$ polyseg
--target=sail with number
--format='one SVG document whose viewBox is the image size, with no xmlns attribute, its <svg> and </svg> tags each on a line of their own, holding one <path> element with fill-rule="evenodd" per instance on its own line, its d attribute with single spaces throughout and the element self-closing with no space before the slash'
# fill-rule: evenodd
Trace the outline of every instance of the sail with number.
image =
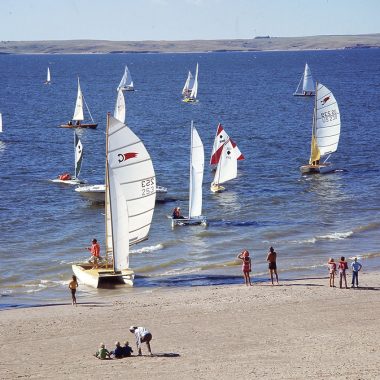
<svg viewBox="0 0 380 380">
<path fill-rule="evenodd" d="M 307 63 L 306 62 L 304 72 L 301 78 L 295 93 L 292 95 L 301 96 L 310 96 L 315 95 L 315 87 L 311 72 L 309 67 Z"/>
<path fill-rule="evenodd" d="M 114 113 L 114 117 L 123 123 L 125 123 L 126 108 L 125 104 L 125 100 L 123 92 L 120 88 L 118 91 L 116 104 L 115 107 Z"/>
<path fill-rule="evenodd" d="M 311 164 L 336 151 L 338 146 L 340 135 L 341 124 L 339 108 L 336 100 L 332 92 L 328 88 L 321 84 L 317 83 L 312 132 L 311 153 L 309 163 Z"/>
<path fill-rule="evenodd" d="M 189 200 L 189 218 L 199 217 L 202 213 L 202 188 L 204 168 L 204 149 L 203 144 L 197 131 L 192 122 L 191 125 L 191 139 L 190 162 L 190 177 Z"/>
</svg>

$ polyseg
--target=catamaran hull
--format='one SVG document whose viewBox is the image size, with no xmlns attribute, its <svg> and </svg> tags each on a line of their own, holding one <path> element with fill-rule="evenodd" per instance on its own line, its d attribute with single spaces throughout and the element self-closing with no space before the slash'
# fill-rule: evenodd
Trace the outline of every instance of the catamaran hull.
<svg viewBox="0 0 380 380">
<path fill-rule="evenodd" d="M 129 269 L 123 270 L 119 272 L 114 272 L 112 268 L 108 268 L 102 267 L 96 269 L 92 269 L 92 264 L 83 263 L 85 264 L 76 264 L 72 265 L 72 269 L 74 273 L 77 277 L 78 281 L 94 288 L 102 287 L 102 284 L 111 283 L 122 283 L 133 287 L 134 276 L 134 272 Z"/>
<path fill-rule="evenodd" d="M 308 97 L 315 96 L 315 93 L 293 93 L 293 96 L 297 96 Z"/>
<path fill-rule="evenodd" d="M 78 125 L 72 124 L 73 125 L 67 124 L 63 124 L 59 126 L 62 128 L 81 128 L 96 129 L 98 124 L 94 124 L 96 123 L 92 124 L 82 124 Z"/>
<path fill-rule="evenodd" d="M 330 163 L 326 164 L 314 165 L 305 165 L 300 167 L 300 170 L 302 174 L 324 174 L 332 172 L 336 169 L 334 165 Z"/>
<path fill-rule="evenodd" d="M 77 179 L 64 180 L 58 179 L 53 179 L 49 181 L 56 183 L 60 183 L 68 185 L 74 185 L 85 184 L 85 181 Z"/>
<path fill-rule="evenodd" d="M 172 219 L 172 228 L 174 228 L 175 226 L 179 226 L 198 225 L 207 226 L 207 221 L 206 217 L 202 216 L 194 218 L 192 218 Z"/>
</svg>

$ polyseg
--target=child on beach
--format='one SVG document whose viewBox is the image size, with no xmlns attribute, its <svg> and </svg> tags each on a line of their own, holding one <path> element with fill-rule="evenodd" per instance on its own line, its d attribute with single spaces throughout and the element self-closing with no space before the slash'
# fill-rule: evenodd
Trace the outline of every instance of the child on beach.
<svg viewBox="0 0 380 380">
<path fill-rule="evenodd" d="M 333 258 L 330 258 L 328 262 L 329 272 L 329 281 L 330 287 L 335 287 L 334 283 L 336 271 L 336 267 L 337 267 L 335 262 Z"/>
<path fill-rule="evenodd" d="M 133 352 L 133 349 L 129 346 L 129 342 L 127 341 L 124 342 L 123 351 L 123 356 L 126 357 L 130 357 L 132 352 Z"/>
<path fill-rule="evenodd" d="M 251 258 L 249 257 L 249 253 L 247 250 L 243 250 L 237 257 L 238 259 L 242 260 L 242 269 L 243 275 L 245 282 L 246 286 L 252 286 L 250 277 L 251 267 Z"/>
<path fill-rule="evenodd" d="M 340 259 L 338 266 L 339 274 L 339 280 L 340 288 L 342 288 L 342 281 L 344 280 L 346 290 L 348 287 L 347 288 L 346 270 L 348 269 L 348 265 L 346 261 L 344 256 L 343 255 Z"/>
<path fill-rule="evenodd" d="M 76 290 L 78 286 L 78 284 L 77 279 L 75 275 L 73 275 L 68 287 L 71 291 L 72 299 L 72 305 L 77 305 L 76 298 Z"/>
<path fill-rule="evenodd" d="M 98 350 L 95 354 L 94 356 L 101 360 L 110 359 L 111 359 L 110 354 L 110 353 L 105 347 L 104 343 L 101 343 Z"/>
<path fill-rule="evenodd" d="M 115 358 L 119 359 L 124 357 L 124 351 L 123 346 L 122 348 L 119 341 L 115 342 L 115 349 L 109 353 L 115 357 Z"/>
</svg>

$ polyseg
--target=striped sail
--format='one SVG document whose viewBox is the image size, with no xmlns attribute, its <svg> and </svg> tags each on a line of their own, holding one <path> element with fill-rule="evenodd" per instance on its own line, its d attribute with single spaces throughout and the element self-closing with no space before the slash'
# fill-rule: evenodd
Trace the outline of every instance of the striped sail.
<svg viewBox="0 0 380 380">
<path fill-rule="evenodd" d="M 125 100 L 123 92 L 120 88 L 118 91 L 117 99 L 114 112 L 114 117 L 123 123 L 125 123 L 126 108 L 125 104 Z"/>
<path fill-rule="evenodd" d="M 322 84 L 318 83 L 317 86 L 314 113 L 310 163 L 317 160 L 324 156 L 331 154 L 337 150 L 340 136 L 341 123 L 338 105 L 334 96 L 330 90 Z"/>
<path fill-rule="evenodd" d="M 199 135 L 192 122 L 191 125 L 191 139 L 190 162 L 190 177 L 189 200 L 189 218 L 201 216 L 202 212 L 202 188 L 204 168 L 204 147 Z"/>
<path fill-rule="evenodd" d="M 78 78 L 78 87 L 77 98 L 75 107 L 74 114 L 72 119 L 76 121 L 82 121 L 84 120 L 83 107 L 83 97 L 82 92 L 80 87 L 79 76 Z"/>
<path fill-rule="evenodd" d="M 75 178 L 78 178 L 80 173 L 82 164 L 83 156 L 83 146 L 76 132 L 74 130 L 74 139 L 75 159 L 75 170 L 74 172 Z"/>
<path fill-rule="evenodd" d="M 228 140 L 223 146 L 222 150 L 215 174 L 214 180 L 214 184 L 221 184 L 237 177 L 237 159 L 235 150 L 233 147 L 231 140 Z"/>
</svg>

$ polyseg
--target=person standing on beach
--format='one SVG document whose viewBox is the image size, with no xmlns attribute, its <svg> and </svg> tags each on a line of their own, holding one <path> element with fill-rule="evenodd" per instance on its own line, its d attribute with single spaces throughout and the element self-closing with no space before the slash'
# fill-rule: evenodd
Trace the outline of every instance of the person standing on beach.
<svg viewBox="0 0 380 380">
<path fill-rule="evenodd" d="M 277 285 L 279 285 L 277 270 L 276 259 L 277 261 L 277 254 L 274 250 L 273 247 L 270 247 L 267 257 L 266 261 L 268 262 L 268 266 L 271 279 L 272 285 L 274 285 L 273 273 L 275 274 L 276 278 Z"/>
<path fill-rule="evenodd" d="M 75 275 L 73 275 L 68 287 L 71 291 L 72 299 L 72 305 L 77 305 L 76 298 L 76 290 L 78 286 L 78 284 L 77 279 Z"/>
<path fill-rule="evenodd" d="M 351 287 L 354 288 L 354 285 L 356 281 L 356 286 L 358 289 L 358 274 L 359 272 L 362 268 L 362 264 L 358 262 L 356 257 L 355 256 L 354 260 L 351 265 L 352 271 L 352 283 Z"/>
<path fill-rule="evenodd" d="M 95 269 L 99 267 L 98 264 L 99 259 L 100 261 L 100 246 L 96 238 L 92 239 L 92 245 L 89 247 L 87 247 L 87 251 L 88 249 L 91 253 L 91 257 L 89 260 L 89 262 L 93 262 L 93 268 Z"/>
<path fill-rule="evenodd" d="M 150 342 L 152 338 L 152 335 L 146 328 L 142 327 L 132 326 L 129 328 L 130 332 L 135 334 L 136 343 L 138 351 L 138 356 L 142 356 L 141 345 L 142 343 L 146 343 L 150 356 L 154 356 L 153 355 L 151 351 Z"/>
<path fill-rule="evenodd" d="M 252 286 L 250 277 L 251 267 L 251 257 L 250 259 L 248 250 L 244 250 L 236 257 L 241 260 L 242 260 L 242 270 L 245 283 L 246 286 Z"/>
<path fill-rule="evenodd" d="M 338 266 L 339 274 L 339 280 L 340 288 L 342 288 L 342 283 L 344 279 L 344 281 L 346 290 L 348 287 L 347 288 L 346 270 L 348 269 L 348 265 L 346 261 L 344 256 L 343 255 L 340 259 Z"/>
<path fill-rule="evenodd" d="M 329 272 L 329 281 L 330 287 L 335 287 L 334 283 L 336 271 L 336 267 L 337 267 L 335 262 L 333 258 L 330 258 L 328 262 Z"/>
</svg>

